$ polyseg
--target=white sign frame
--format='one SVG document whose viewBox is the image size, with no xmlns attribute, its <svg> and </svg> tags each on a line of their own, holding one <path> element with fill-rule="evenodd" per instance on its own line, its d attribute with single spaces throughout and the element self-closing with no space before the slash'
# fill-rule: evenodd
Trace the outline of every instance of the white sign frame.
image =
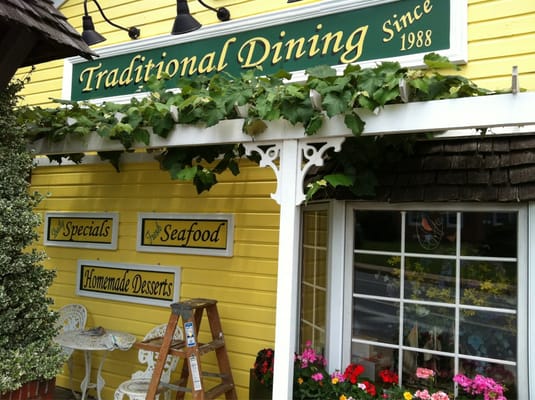
<svg viewBox="0 0 535 400">
<path fill-rule="evenodd" d="M 234 218 L 232 214 L 214 213 L 199 214 L 195 213 L 191 214 L 185 213 L 154 213 L 149 212 L 138 214 L 138 219 L 136 239 L 136 250 L 140 252 L 168 253 L 179 254 L 190 254 L 212 256 L 232 257 L 233 253 L 234 235 Z M 158 246 L 144 245 L 142 240 L 143 224 L 143 219 L 182 220 L 189 220 L 193 221 L 200 220 L 204 220 L 211 221 L 218 220 L 227 222 L 228 227 L 226 244 L 224 250 L 219 249 L 201 248 L 193 248 L 174 246 Z"/>
<path fill-rule="evenodd" d="M 86 260 L 80 259 L 77 264 L 76 279 L 76 295 L 81 296 L 110 300 L 120 301 L 155 306 L 168 307 L 173 303 L 178 302 L 180 298 L 181 272 L 181 267 L 177 266 L 169 266 L 125 263 L 107 262 L 95 260 Z M 172 300 L 161 300 L 152 298 L 118 294 L 88 290 L 82 289 L 82 266 L 93 266 L 101 268 L 119 269 L 131 271 L 144 271 L 173 273 L 173 296 Z"/>
<path fill-rule="evenodd" d="M 108 250 L 116 250 L 118 245 L 119 213 L 117 212 L 62 212 L 56 211 L 54 212 L 45 212 L 43 238 L 44 238 L 43 242 L 45 246 L 67 247 Z M 49 218 L 88 218 L 101 219 L 103 218 L 112 219 L 112 239 L 111 243 L 75 242 L 54 240 L 48 239 Z"/>
</svg>

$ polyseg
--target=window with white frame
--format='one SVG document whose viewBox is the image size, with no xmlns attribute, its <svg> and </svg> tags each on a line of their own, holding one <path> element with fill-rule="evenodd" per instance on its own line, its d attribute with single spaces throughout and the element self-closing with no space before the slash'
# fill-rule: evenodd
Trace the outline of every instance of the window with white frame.
<svg viewBox="0 0 535 400">
<path fill-rule="evenodd" d="M 300 288 L 300 317 L 299 342 L 301 347 L 309 340 L 312 344 L 313 348 L 320 353 L 324 353 L 326 345 L 327 301 L 327 266 L 328 232 L 328 213 L 326 209 L 311 207 L 304 211 L 302 215 L 301 283 Z"/>
<path fill-rule="evenodd" d="M 457 372 L 472 375 L 478 373 L 492 377 L 508 386 L 507 398 L 517 398 L 519 366 L 525 357 L 519 343 L 525 343 L 527 333 L 517 328 L 524 325 L 525 301 L 519 294 L 526 274 L 525 262 L 519 252 L 519 231 L 524 219 L 519 209 L 470 207 L 463 211 L 425 208 L 387 209 L 367 208 L 359 206 L 347 214 L 353 234 L 351 272 L 345 276 L 352 276 L 352 287 L 347 296 L 351 320 L 345 329 L 351 361 L 364 365 L 366 377 L 379 381 L 379 371 L 389 368 L 399 374 L 401 383 L 408 386 L 416 385 L 415 374 L 417 366 L 433 369 L 437 374 L 436 386 L 452 392 L 454 388 L 452 378 Z"/>
</svg>

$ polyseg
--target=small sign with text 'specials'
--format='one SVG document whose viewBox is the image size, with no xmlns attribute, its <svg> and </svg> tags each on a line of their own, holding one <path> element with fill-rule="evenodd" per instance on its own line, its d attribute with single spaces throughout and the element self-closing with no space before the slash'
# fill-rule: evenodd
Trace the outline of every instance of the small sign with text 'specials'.
<svg viewBox="0 0 535 400">
<path fill-rule="evenodd" d="M 117 248 L 118 226 L 118 213 L 90 213 L 54 212 L 47 212 L 45 216 L 44 237 L 44 244 L 48 246 L 77 247 L 84 248 L 107 249 L 113 250 Z"/>
<path fill-rule="evenodd" d="M 225 214 L 177 214 L 155 213 L 142 213 L 138 218 L 137 251 L 174 253 L 228 256 L 232 256 L 233 232 L 233 219 L 231 215 Z"/>
</svg>

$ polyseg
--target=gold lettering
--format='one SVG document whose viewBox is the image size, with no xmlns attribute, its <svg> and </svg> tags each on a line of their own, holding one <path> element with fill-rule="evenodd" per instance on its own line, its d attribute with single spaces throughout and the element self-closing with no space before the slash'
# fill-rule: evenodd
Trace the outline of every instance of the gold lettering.
<svg viewBox="0 0 535 400">
<path fill-rule="evenodd" d="M 186 57 L 182 59 L 182 71 L 180 75 L 181 76 L 189 76 L 194 75 L 197 71 L 198 70 L 194 67 L 197 61 L 197 56 L 192 56 L 194 57 Z M 188 65 L 190 66 L 190 67 L 188 71 L 186 70 Z"/>
<path fill-rule="evenodd" d="M 336 53 L 343 49 L 341 42 L 343 38 L 343 31 L 339 31 L 335 33 L 330 32 L 323 36 L 322 39 L 324 42 L 323 48 L 321 54 L 324 55 L 328 54 L 330 45 L 332 40 L 335 39 L 335 42 L 331 50 L 331 53 L 335 54 Z"/>
<path fill-rule="evenodd" d="M 217 67 L 217 72 L 220 72 L 226 68 L 228 64 L 224 63 L 230 44 L 236 42 L 236 37 L 232 37 L 227 40 L 224 45 L 221 51 Z"/>
<path fill-rule="evenodd" d="M 158 80 L 162 78 L 162 73 L 164 62 L 163 58 L 164 59 L 166 57 L 167 53 L 165 52 L 163 52 L 161 58 L 162 56 L 162 60 L 155 65 L 158 69 L 157 74 L 157 78 Z"/>
<path fill-rule="evenodd" d="M 364 40 L 368 30 L 368 24 L 355 30 L 347 39 L 345 49 L 340 59 L 342 63 L 352 63 L 358 60 L 362 54 Z M 347 57 L 354 53 L 352 57 L 349 58 Z M 358 37 L 357 41 L 355 43 L 355 37 Z"/>
<path fill-rule="evenodd" d="M 84 79 L 84 75 L 87 73 L 88 74 L 86 86 L 82 89 L 82 92 L 89 92 L 93 90 L 92 86 L 91 85 L 93 78 L 93 74 L 94 72 L 102 67 L 102 62 L 97 65 L 92 67 L 85 68 L 80 74 L 79 78 L 79 82 L 83 83 Z"/>
<path fill-rule="evenodd" d="M 179 67 L 179 63 L 177 59 L 173 59 L 169 61 L 169 62 L 166 66 L 165 71 L 171 78 L 175 76 L 178 71 Z M 173 72 L 170 72 L 170 66 L 173 67 Z"/>
<path fill-rule="evenodd" d="M 118 79 L 117 77 L 119 73 L 118 68 L 114 68 L 116 69 L 111 70 L 107 76 L 105 80 L 105 88 L 108 88 L 116 86 L 118 83 Z"/>
<path fill-rule="evenodd" d="M 271 63 L 274 64 L 279 63 L 282 59 L 282 55 L 281 57 L 280 53 L 282 49 L 282 41 L 279 41 L 272 46 L 273 52 L 272 60 Z M 286 31 L 281 31 L 280 35 L 281 40 L 286 35 Z"/>
<path fill-rule="evenodd" d="M 424 4 L 424 13 L 429 14 L 431 11 L 433 7 L 431 3 L 431 0 L 425 0 L 423 4 Z"/>
<path fill-rule="evenodd" d="M 246 41 L 240 48 L 238 52 L 238 61 L 242 64 L 242 68 L 248 68 L 255 67 L 262 64 L 267 58 L 270 52 L 271 47 L 269 41 L 262 37 L 255 37 Z M 253 57 L 257 44 L 258 43 L 263 46 L 263 55 L 253 62 Z M 246 47 L 248 49 L 246 58 L 242 55 L 242 51 L 245 51 Z"/>
<path fill-rule="evenodd" d="M 119 77 L 119 85 L 127 85 L 131 83 L 133 79 L 132 78 L 133 67 L 135 62 L 142 57 L 139 55 L 137 55 L 132 58 L 128 67 L 122 71 Z"/>
<path fill-rule="evenodd" d="M 142 82 L 143 64 L 145 60 L 145 58 L 143 55 L 140 59 L 141 65 L 135 68 L 136 74 L 136 76 L 134 82 L 135 84 Z"/>
<path fill-rule="evenodd" d="M 305 44 L 305 39 L 301 37 L 302 38 L 296 39 L 291 39 L 284 45 L 287 47 L 288 51 L 287 51 L 285 59 L 289 61 L 292 57 L 292 54 L 293 50 L 297 47 L 294 58 L 297 59 L 301 58 L 302 56 L 306 54 L 307 53 L 303 50 L 304 42 Z"/>
<path fill-rule="evenodd" d="M 150 58 L 145 66 L 145 75 L 144 80 L 147 81 L 149 80 L 151 73 L 151 71 L 155 65 L 152 59 L 151 60 Z"/>
<path fill-rule="evenodd" d="M 98 90 L 100 88 L 102 79 L 105 77 L 108 72 L 108 70 L 103 70 L 105 71 L 101 71 L 96 74 L 97 80 L 96 87 L 94 87 Z"/>
<path fill-rule="evenodd" d="M 200 60 L 198 68 L 198 72 L 202 74 L 205 73 L 209 73 L 215 70 L 214 62 L 215 60 L 215 52 L 211 52 L 203 56 L 204 57 Z"/>
<path fill-rule="evenodd" d="M 423 3 L 415 6 L 410 10 L 398 17 L 398 14 L 393 14 L 391 18 L 387 19 L 382 25 L 382 29 L 386 36 L 382 39 L 384 43 L 391 41 L 397 33 L 399 33 L 406 29 L 416 21 L 421 19 L 425 14 L 429 14 L 432 10 L 433 6 L 430 0 L 425 0 Z"/>
<path fill-rule="evenodd" d="M 318 47 L 319 34 L 314 34 L 307 40 L 310 44 L 309 55 L 309 57 L 312 57 L 319 53 L 320 51 Z M 321 30 L 324 26 L 321 24 L 317 24 L 316 29 L 317 31 Z"/>
</svg>

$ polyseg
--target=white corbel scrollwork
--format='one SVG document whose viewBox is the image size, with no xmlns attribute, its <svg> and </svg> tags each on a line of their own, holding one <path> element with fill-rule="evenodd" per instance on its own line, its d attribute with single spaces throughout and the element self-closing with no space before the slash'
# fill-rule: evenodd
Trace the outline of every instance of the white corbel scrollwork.
<svg viewBox="0 0 535 400">
<path fill-rule="evenodd" d="M 310 138 L 298 140 L 297 150 L 295 155 L 287 154 L 285 158 L 281 152 L 288 151 L 295 151 L 293 146 L 284 146 L 285 140 L 268 143 L 256 142 L 248 143 L 244 143 L 247 155 L 257 152 L 261 157 L 259 166 L 263 167 L 270 166 L 274 172 L 277 180 L 277 190 L 270 196 L 279 204 L 281 204 L 281 188 L 284 183 L 282 180 L 288 174 L 292 173 L 296 174 L 295 199 L 295 204 L 299 205 L 304 201 L 306 197 L 303 191 L 303 185 L 304 179 L 309 169 L 313 166 L 322 166 L 324 162 L 323 156 L 328 149 L 332 148 L 336 151 L 340 151 L 341 145 L 345 139 L 344 137 L 334 137 L 332 138 Z M 283 158 L 296 160 L 295 168 L 291 165 L 284 165 L 276 161 Z"/>
</svg>

